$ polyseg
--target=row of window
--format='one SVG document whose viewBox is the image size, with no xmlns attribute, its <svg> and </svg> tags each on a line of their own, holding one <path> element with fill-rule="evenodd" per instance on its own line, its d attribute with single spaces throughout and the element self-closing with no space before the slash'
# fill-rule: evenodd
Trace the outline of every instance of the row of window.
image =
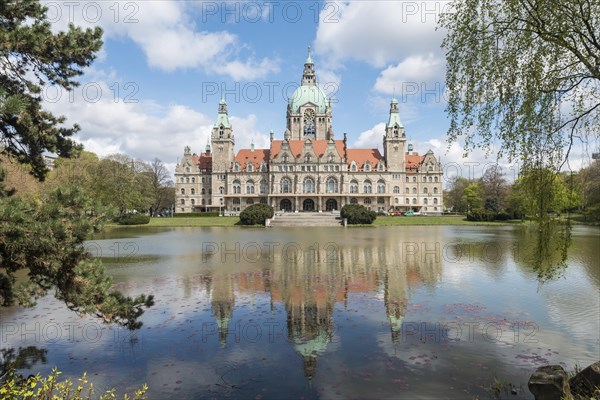
<svg viewBox="0 0 600 400">
<path fill-rule="evenodd" d="M 191 199 L 190 202 L 190 203 L 193 207 L 196 203 L 195 199 Z M 186 204 L 186 200 L 185 199 L 181 199 L 180 202 L 181 205 L 185 205 Z M 207 203 L 205 199 L 202 199 L 201 201 L 201 205 L 206 205 Z M 210 199 L 208 199 L 208 205 L 210 205 L 212 204 L 212 200 Z"/>
<path fill-rule="evenodd" d="M 194 188 L 190 189 L 190 195 L 194 195 L 196 194 L 196 190 Z M 205 189 L 206 188 L 202 188 L 200 192 L 201 195 L 205 195 L 207 192 Z M 186 193 L 186 192 L 185 188 L 181 188 L 180 191 L 181 195 L 185 195 Z M 210 188 L 209 187 L 208 192 L 209 193 L 207 194 L 212 195 L 212 189 Z"/>
<path fill-rule="evenodd" d="M 180 179 L 180 183 L 196 183 L 196 181 L 195 177 L 181 177 Z M 209 183 L 211 182 L 211 178 L 208 176 L 206 177 L 201 177 L 201 183 Z"/>
</svg>

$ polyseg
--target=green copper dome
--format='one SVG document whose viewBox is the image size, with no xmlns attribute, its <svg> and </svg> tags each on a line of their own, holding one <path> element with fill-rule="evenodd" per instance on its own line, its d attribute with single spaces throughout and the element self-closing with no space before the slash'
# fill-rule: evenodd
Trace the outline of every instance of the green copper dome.
<svg viewBox="0 0 600 400">
<path fill-rule="evenodd" d="M 294 93 L 292 98 L 290 99 L 292 112 L 297 113 L 300 107 L 308 103 L 315 104 L 318 108 L 318 113 L 324 113 L 327 106 L 328 102 L 327 98 L 324 92 L 316 85 L 309 86 L 299 86 Z"/>
</svg>

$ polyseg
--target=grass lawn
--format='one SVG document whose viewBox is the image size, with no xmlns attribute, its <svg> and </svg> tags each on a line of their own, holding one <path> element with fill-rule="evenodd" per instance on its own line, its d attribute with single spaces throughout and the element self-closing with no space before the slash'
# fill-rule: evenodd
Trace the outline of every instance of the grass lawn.
<svg viewBox="0 0 600 400">
<path fill-rule="evenodd" d="M 239 217 L 225 217 L 227 216 L 220 217 L 212 217 L 172 218 L 168 217 L 160 218 L 151 218 L 150 223 L 146 226 L 165 227 L 222 227 L 233 226 L 239 221 Z"/>
</svg>

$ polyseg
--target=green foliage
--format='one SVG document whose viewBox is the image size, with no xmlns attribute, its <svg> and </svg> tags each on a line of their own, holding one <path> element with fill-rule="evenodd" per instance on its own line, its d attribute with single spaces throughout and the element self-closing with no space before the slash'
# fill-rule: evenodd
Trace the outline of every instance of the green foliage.
<svg viewBox="0 0 600 400">
<path fill-rule="evenodd" d="M 586 142 L 586 138 L 600 134 L 600 84 L 600 71 L 597 61 L 600 57 L 600 47 L 597 40 L 600 35 L 600 3 L 596 1 L 532 1 L 510 0 L 457 0 L 452 3 L 451 11 L 442 15 L 439 25 L 449 32 L 443 43 L 447 61 L 446 86 L 449 96 L 447 110 L 450 117 L 449 137 L 453 141 L 464 138 L 466 152 L 478 147 L 488 150 L 498 149 L 499 156 L 507 155 L 509 159 L 519 159 L 522 166 L 550 167 L 558 172 L 576 138 Z"/>
<path fill-rule="evenodd" d="M 340 213 L 341 217 L 347 219 L 347 224 L 372 224 L 378 216 L 375 211 L 368 210 L 367 208 L 362 205 L 354 204 L 348 204 L 343 206 Z"/>
<path fill-rule="evenodd" d="M 444 194 L 444 200 L 445 206 L 455 212 L 463 213 L 468 211 L 468 204 L 467 199 L 465 194 L 465 190 L 472 182 L 466 178 L 458 177 L 451 183 L 449 190 Z"/>
<path fill-rule="evenodd" d="M 219 216 L 219 212 L 192 212 L 190 213 L 175 213 L 174 216 L 176 218 L 187 218 L 192 217 L 192 218 L 213 217 L 217 217 Z"/>
<path fill-rule="evenodd" d="M 266 219 L 272 218 L 274 214 L 274 208 L 266 204 L 254 204 L 244 209 L 240 214 L 240 223 L 243 225 L 265 225 Z"/>
<path fill-rule="evenodd" d="M 31 164 L 31 173 L 39 179 L 43 179 L 47 171 L 42 155 L 46 150 L 67 157 L 77 152 L 81 147 L 69 138 L 79 130 L 77 124 L 71 127 L 65 126 L 65 117 L 57 117 L 42 108 L 42 88 L 46 85 L 54 85 L 69 91 L 78 85 L 76 78 L 82 74 L 83 68 L 89 66 L 95 58 L 102 45 L 102 32 L 101 28 L 83 29 L 70 25 L 66 32 L 53 33 L 46 15 L 47 9 L 36 0 L 0 1 L 0 88 L 0 139 L 3 145 L 2 152 L 15 157 L 19 162 Z"/>
<path fill-rule="evenodd" d="M 31 376 L 25 379 L 23 377 L 10 372 L 8 377 L 0 387 L 0 398 L 7 400 L 25 400 L 29 399 L 44 400 L 64 399 L 81 400 L 90 400 L 94 398 L 95 390 L 93 383 L 89 382 L 86 372 L 74 385 L 72 380 L 59 381 L 59 376 L 61 373 L 55 367 L 47 378 L 39 375 Z M 146 399 L 147 385 L 135 391 L 132 398 L 125 394 L 123 400 L 141 400 Z M 100 400 L 115 399 L 115 389 L 107 391 L 99 396 Z"/>
<path fill-rule="evenodd" d="M 119 217 L 117 221 L 119 225 L 141 225 L 148 224 L 150 221 L 150 217 L 146 215 L 140 214 L 128 214 L 130 215 L 126 215 Z"/>
<path fill-rule="evenodd" d="M 483 189 L 478 180 L 476 183 L 472 183 L 467 186 L 464 190 L 464 194 L 469 211 L 470 210 L 478 209 L 483 207 Z"/>
<path fill-rule="evenodd" d="M 496 214 L 493 212 L 486 210 L 482 208 L 478 208 L 473 210 L 467 214 L 467 220 L 470 221 L 494 221 L 495 219 Z"/>
<path fill-rule="evenodd" d="M 49 290 L 54 289 L 56 298 L 63 301 L 70 309 L 80 313 L 94 314 L 107 322 L 117 323 L 135 330 L 142 325 L 138 320 L 145 308 L 153 305 L 153 297 L 142 295 L 133 298 L 124 296 L 118 292 L 111 292 L 112 280 L 106 273 L 101 262 L 92 258 L 84 249 L 83 243 L 94 230 L 99 228 L 105 217 L 97 206 L 77 188 L 63 189 L 59 188 L 47 194 L 39 201 L 12 196 L 0 200 L 0 306 L 9 306 L 16 303 L 23 306 L 30 306 Z M 15 274 L 21 270 L 27 271 L 28 279 L 27 284 L 15 285 Z"/>
</svg>

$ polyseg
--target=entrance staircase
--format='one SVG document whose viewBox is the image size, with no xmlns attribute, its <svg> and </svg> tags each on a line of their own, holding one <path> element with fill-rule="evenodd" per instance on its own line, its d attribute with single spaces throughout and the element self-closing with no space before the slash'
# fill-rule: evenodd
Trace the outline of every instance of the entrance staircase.
<svg viewBox="0 0 600 400">
<path fill-rule="evenodd" d="M 272 219 L 270 219 L 267 225 L 269 227 L 305 227 L 309 226 L 314 227 L 322 227 L 335 226 L 339 227 L 344 225 L 339 213 L 340 212 L 324 212 L 320 213 L 316 212 L 300 212 L 296 213 L 292 212 L 277 212 Z"/>
</svg>

